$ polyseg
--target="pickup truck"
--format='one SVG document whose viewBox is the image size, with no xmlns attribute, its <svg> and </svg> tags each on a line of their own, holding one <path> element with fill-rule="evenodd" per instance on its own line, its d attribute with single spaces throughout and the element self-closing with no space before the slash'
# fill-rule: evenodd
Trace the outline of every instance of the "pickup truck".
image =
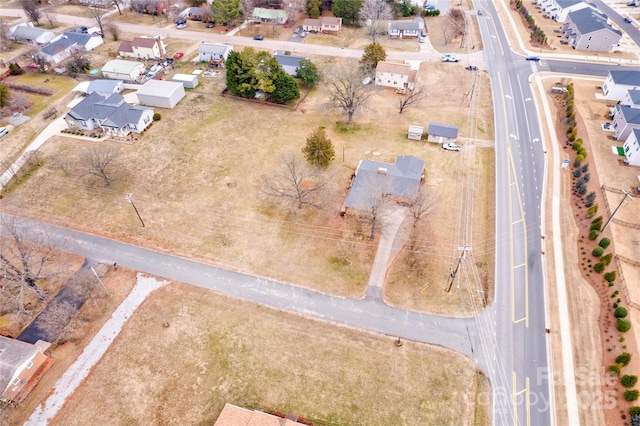
<svg viewBox="0 0 640 426">
<path fill-rule="evenodd" d="M 446 54 L 441 57 L 441 61 L 444 62 L 459 62 L 459 58 L 455 55 L 451 54 Z"/>
<path fill-rule="evenodd" d="M 443 144 L 443 149 L 453 151 L 460 151 L 462 146 L 454 144 L 450 143 L 447 143 Z"/>
</svg>

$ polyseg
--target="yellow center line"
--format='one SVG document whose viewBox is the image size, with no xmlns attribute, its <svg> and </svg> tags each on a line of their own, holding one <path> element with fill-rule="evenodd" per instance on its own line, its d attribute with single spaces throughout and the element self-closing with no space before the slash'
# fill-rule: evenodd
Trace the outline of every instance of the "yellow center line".
<svg viewBox="0 0 640 426">
<path fill-rule="evenodd" d="M 516 391 L 516 386 L 517 384 L 516 379 L 516 375 L 515 371 L 512 372 L 513 388 L 513 395 L 514 417 L 514 425 L 518 425 L 517 398 L 520 394 L 525 394 L 525 403 L 526 421 L 526 425 L 528 426 L 531 424 L 530 415 L 530 379 L 527 375 L 525 378 L 525 388 L 519 391 Z"/>
<path fill-rule="evenodd" d="M 514 268 L 518 268 L 526 266 L 526 263 L 522 263 L 518 265 L 514 265 Z"/>
</svg>

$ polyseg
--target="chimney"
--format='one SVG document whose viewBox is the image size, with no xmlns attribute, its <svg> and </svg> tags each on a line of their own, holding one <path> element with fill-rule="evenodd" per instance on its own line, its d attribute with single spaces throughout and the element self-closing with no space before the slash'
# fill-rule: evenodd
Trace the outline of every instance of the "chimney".
<svg viewBox="0 0 640 426">
<path fill-rule="evenodd" d="M 387 168 L 383 168 L 382 167 L 378 168 L 378 174 L 382 174 L 386 175 L 387 173 Z"/>
</svg>

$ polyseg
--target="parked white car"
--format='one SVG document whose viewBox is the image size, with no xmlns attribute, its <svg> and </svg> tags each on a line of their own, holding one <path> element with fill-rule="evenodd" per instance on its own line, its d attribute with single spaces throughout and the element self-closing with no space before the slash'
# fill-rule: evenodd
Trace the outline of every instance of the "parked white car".
<svg viewBox="0 0 640 426">
<path fill-rule="evenodd" d="M 453 151 L 460 151 L 462 146 L 454 144 L 450 143 L 447 143 L 443 144 L 443 149 Z"/>
<path fill-rule="evenodd" d="M 442 56 L 441 61 L 444 62 L 459 62 L 460 59 L 455 55 L 451 54 L 446 54 Z"/>
</svg>

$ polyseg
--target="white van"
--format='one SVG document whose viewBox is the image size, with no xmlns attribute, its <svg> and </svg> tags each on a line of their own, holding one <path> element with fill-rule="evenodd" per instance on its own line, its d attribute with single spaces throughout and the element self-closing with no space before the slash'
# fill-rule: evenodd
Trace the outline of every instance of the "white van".
<svg viewBox="0 0 640 426">
<path fill-rule="evenodd" d="M 9 130 L 5 127 L 0 127 L 0 137 L 2 137 L 8 134 L 9 132 Z"/>
</svg>

